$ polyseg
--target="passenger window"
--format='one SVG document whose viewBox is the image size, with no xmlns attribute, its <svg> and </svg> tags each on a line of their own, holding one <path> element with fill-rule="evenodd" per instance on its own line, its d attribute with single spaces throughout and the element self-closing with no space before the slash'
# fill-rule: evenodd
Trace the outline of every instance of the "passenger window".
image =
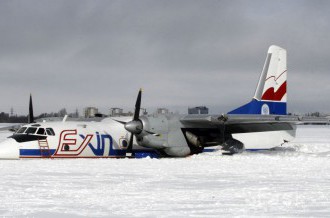
<svg viewBox="0 0 330 218">
<path fill-rule="evenodd" d="M 28 127 L 23 127 L 19 129 L 16 133 L 24 133 L 27 128 Z"/>
<path fill-rule="evenodd" d="M 28 134 L 34 134 L 36 132 L 37 128 L 31 127 L 27 129 L 25 133 Z"/>
<path fill-rule="evenodd" d="M 39 128 L 37 132 L 37 134 L 42 135 L 46 134 L 45 133 L 45 129 L 43 128 Z"/>
<path fill-rule="evenodd" d="M 55 133 L 53 129 L 51 128 L 46 128 L 47 135 L 54 136 L 55 136 Z"/>
</svg>

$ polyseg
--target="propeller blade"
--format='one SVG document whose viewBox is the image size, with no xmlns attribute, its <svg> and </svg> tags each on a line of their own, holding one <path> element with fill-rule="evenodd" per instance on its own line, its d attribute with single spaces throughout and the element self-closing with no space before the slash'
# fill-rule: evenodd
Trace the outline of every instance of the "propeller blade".
<svg viewBox="0 0 330 218">
<path fill-rule="evenodd" d="M 142 90 L 143 89 L 140 89 L 138 94 L 135 106 L 135 110 L 133 120 L 135 121 L 139 119 L 140 110 L 141 106 Z"/>
<path fill-rule="evenodd" d="M 130 137 L 129 144 L 126 150 L 126 157 L 132 157 L 132 153 L 133 141 L 134 134 L 131 133 Z"/>
<path fill-rule="evenodd" d="M 124 125 L 128 122 L 120 121 L 121 120 L 111 119 L 113 120 Z"/>
<path fill-rule="evenodd" d="M 30 94 L 29 106 L 29 110 L 28 123 L 34 123 L 33 107 L 32 100 L 32 95 Z"/>
</svg>

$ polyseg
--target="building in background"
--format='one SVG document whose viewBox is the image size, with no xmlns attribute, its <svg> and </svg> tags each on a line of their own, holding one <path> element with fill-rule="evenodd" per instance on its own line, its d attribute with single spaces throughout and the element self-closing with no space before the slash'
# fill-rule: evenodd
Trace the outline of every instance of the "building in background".
<svg viewBox="0 0 330 218">
<path fill-rule="evenodd" d="M 122 108 L 118 108 L 114 107 L 115 108 L 111 108 L 110 111 L 110 116 L 114 117 L 119 116 L 121 116 L 123 113 L 123 109 Z"/>
<path fill-rule="evenodd" d="M 130 112 L 124 112 L 122 108 L 113 107 L 115 108 L 111 108 L 110 111 L 110 116 L 113 117 L 128 116 L 133 116 L 133 113 L 129 111 Z"/>
<path fill-rule="evenodd" d="M 86 107 L 84 110 L 84 117 L 86 118 L 90 118 L 95 117 L 96 114 L 98 114 L 98 108 L 94 107 Z"/>
<path fill-rule="evenodd" d="M 188 108 L 188 114 L 207 114 L 209 113 L 209 109 L 205 106 L 200 106 L 196 107 Z"/>
<path fill-rule="evenodd" d="M 156 114 L 169 114 L 169 110 L 166 108 L 157 108 Z"/>
</svg>

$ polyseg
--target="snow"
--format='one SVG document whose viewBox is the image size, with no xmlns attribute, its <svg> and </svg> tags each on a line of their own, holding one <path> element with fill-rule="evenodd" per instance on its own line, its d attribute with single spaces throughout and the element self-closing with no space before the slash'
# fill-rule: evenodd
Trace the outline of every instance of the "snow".
<svg viewBox="0 0 330 218">
<path fill-rule="evenodd" d="M 188 217 L 202 217 L 239 216 L 243 217 L 260 216 L 294 217 L 311 216 L 328 217 L 330 212 L 330 126 L 298 126 L 297 137 L 294 141 L 272 151 L 254 152 L 245 152 L 232 156 L 222 156 L 218 152 L 196 155 L 186 158 L 170 159 L 80 159 L 52 160 L 48 159 L 38 160 L 0 160 L 0 216 L 59 217 L 78 217 L 82 216 L 95 217 Z M 0 140 L 10 136 L 10 132 L 0 132 Z"/>
</svg>

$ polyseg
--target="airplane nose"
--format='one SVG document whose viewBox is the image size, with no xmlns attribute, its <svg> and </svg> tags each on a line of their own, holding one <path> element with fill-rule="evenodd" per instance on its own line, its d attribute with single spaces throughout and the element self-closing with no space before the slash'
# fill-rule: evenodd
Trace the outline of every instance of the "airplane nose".
<svg viewBox="0 0 330 218">
<path fill-rule="evenodd" d="M 6 139 L 6 140 L 0 143 L 0 159 L 19 159 L 19 148 L 18 144 L 15 140 L 10 138 L 11 139 Z"/>
</svg>

